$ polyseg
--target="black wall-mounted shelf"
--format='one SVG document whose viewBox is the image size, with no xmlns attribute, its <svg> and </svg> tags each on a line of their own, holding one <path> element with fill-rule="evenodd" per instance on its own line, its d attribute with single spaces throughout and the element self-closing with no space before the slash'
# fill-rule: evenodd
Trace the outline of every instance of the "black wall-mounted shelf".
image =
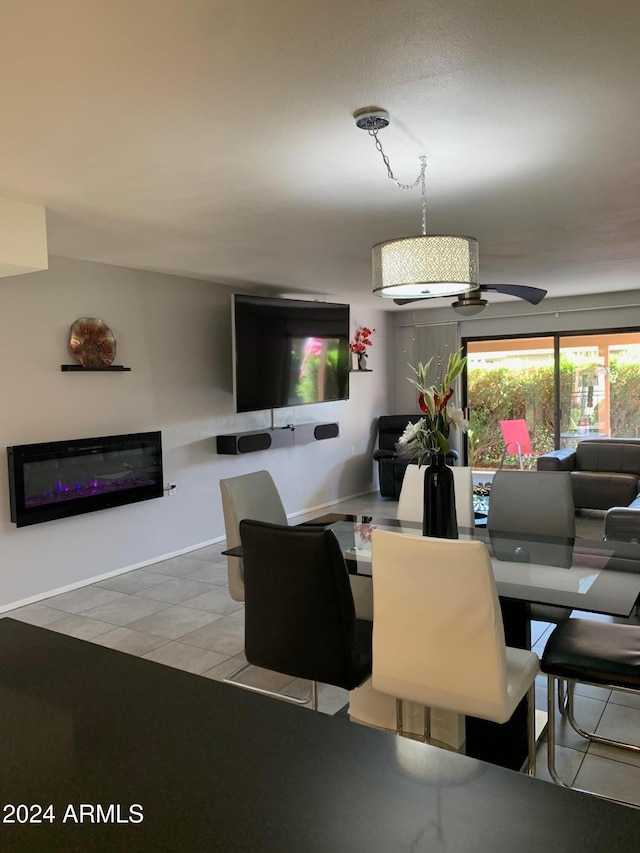
<svg viewBox="0 0 640 853">
<path fill-rule="evenodd" d="M 366 369 L 362 370 L 358 369 L 352 369 L 348 372 L 353 373 L 358 373 L 373 372 L 373 370 L 371 369 Z"/>
<path fill-rule="evenodd" d="M 131 371 L 132 368 L 121 365 L 113 365 L 105 367 L 83 367 L 82 365 L 70 364 L 64 364 L 60 366 L 62 372 L 124 372 Z"/>
</svg>

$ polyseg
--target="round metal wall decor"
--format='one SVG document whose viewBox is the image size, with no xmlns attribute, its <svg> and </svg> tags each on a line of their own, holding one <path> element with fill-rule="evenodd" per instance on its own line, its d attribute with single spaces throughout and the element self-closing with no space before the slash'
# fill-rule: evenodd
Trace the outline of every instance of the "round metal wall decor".
<svg viewBox="0 0 640 853">
<path fill-rule="evenodd" d="M 83 367 L 90 368 L 110 367 L 116 356 L 116 338 L 112 331 L 102 320 L 94 318 L 82 318 L 75 321 L 71 328 L 69 346 L 69 352 L 80 362 Z"/>
</svg>

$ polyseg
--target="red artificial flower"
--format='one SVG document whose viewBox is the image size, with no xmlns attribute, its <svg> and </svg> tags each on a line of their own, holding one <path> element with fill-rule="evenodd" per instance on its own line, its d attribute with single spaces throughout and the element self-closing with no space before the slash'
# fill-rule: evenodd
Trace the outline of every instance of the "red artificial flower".
<svg viewBox="0 0 640 853">
<path fill-rule="evenodd" d="M 351 352 L 364 353 L 367 347 L 372 346 L 372 342 L 370 336 L 377 330 L 364 327 L 360 327 L 356 332 L 354 341 L 348 345 Z"/>
</svg>

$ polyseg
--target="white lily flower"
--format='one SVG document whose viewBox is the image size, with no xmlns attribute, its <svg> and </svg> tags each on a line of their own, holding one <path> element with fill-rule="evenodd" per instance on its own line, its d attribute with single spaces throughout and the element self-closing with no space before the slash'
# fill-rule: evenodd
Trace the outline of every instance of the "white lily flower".
<svg viewBox="0 0 640 853">
<path fill-rule="evenodd" d="M 398 444 L 405 445 L 416 439 L 425 425 L 425 418 L 421 418 L 414 424 L 409 422 L 398 440 Z"/>
<path fill-rule="evenodd" d="M 452 424 L 454 428 L 459 429 L 464 433 L 466 433 L 469 427 L 469 421 L 465 418 L 462 410 L 458 408 L 452 403 L 448 403 L 446 407 L 446 416 L 448 421 Z"/>
</svg>

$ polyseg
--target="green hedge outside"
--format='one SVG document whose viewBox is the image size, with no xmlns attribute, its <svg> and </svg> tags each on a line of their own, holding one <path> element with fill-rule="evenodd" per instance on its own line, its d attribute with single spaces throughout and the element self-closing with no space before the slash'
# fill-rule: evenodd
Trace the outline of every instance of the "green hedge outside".
<svg viewBox="0 0 640 853">
<path fill-rule="evenodd" d="M 472 369 L 468 378 L 468 398 L 472 405 L 468 437 L 470 465 L 480 468 L 499 468 L 504 446 L 499 421 L 509 419 L 524 419 L 527 423 L 534 452 L 540 454 L 554 449 L 553 366 L 517 369 L 498 367 Z M 616 360 L 610 363 L 610 435 L 620 437 L 634 437 L 640 434 L 640 363 Z M 576 365 L 566 359 L 562 359 L 560 365 L 561 400 L 570 400 L 576 369 L 585 370 L 585 364 Z M 567 410 L 563 415 L 560 431 L 566 431 L 574 425 L 570 421 L 571 412 Z M 508 456 L 503 467 L 519 467 L 518 457 Z M 597 406 L 591 416 L 591 424 L 598 424 Z"/>
</svg>

